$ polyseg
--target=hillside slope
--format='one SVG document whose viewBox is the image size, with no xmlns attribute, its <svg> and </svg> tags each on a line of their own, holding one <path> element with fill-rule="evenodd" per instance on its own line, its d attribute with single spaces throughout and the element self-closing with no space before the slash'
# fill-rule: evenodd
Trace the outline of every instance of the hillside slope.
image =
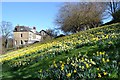
<svg viewBox="0 0 120 80">
<path fill-rule="evenodd" d="M 119 74 L 118 75 L 119 71 L 120 61 L 119 63 L 120 48 L 119 43 L 120 45 L 120 23 L 115 23 L 117 24 L 113 24 L 85 31 L 79 32 L 79 33 L 60 38 L 41 44 L 35 44 L 29 47 L 24 48 L 16 51 L 11 52 L 1 56 L 2 57 L 0 61 L 2 63 L 3 69 L 2 75 L 3 79 L 10 78 L 15 78 L 19 79 L 24 78 L 31 78 L 50 79 L 70 79 L 74 80 L 80 78 L 101 78 L 99 77 L 108 78 L 118 78 Z"/>
</svg>

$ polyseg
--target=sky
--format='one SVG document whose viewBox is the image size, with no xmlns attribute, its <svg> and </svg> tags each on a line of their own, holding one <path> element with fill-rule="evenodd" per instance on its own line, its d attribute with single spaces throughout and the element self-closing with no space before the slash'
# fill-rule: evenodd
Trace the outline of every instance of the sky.
<svg viewBox="0 0 120 80">
<path fill-rule="evenodd" d="M 59 8 L 61 3 L 59 2 L 3 2 L 2 5 L 2 19 L 3 21 L 7 21 L 12 23 L 14 27 L 19 24 L 21 26 L 28 26 L 32 28 L 34 26 L 36 27 L 37 31 L 39 31 L 43 29 L 44 30 L 51 28 L 52 29 L 57 26 L 54 23 L 54 21 L 58 12 Z"/>
<path fill-rule="evenodd" d="M 63 2 L 2 2 L 2 20 L 4 21 L 11 22 L 13 26 L 14 27 L 18 25 L 23 26 L 27 26 L 31 27 L 31 28 L 35 26 L 38 32 L 39 31 L 43 29 L 44 30 L 51 28 L 52 29 L 56 27 L 57 27 L 54 22 L 56 17 L 58 13 L 58 11 L 62 3 Z M 109 17 L 109 18 L 103 21 L 105 23 L 111 20 L 111 17 Z"/>
</svg>

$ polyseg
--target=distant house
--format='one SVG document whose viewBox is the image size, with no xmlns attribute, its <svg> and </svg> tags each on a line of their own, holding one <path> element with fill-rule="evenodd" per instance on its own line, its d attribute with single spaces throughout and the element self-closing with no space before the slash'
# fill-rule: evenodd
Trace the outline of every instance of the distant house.
<svg viewBox="0 0 120 80">
<path fill-rule="evenodd" d="M 53 38 L 53 36 L 51 34 L 44 30 L 42 30 L 39 32 L 42 36 L 41 38 L 43 42 L 43 40 L 48 40 Z"/>
<path fill-rule="evenodd" d="M 24 26 L 18 26 L 20 25 L 16 26 L 13 32 L 14 34 L 14 42 L 15 46 L 25 45 L 34 43 L 35 42 L 39 42 L 43 40 L 43 36 L 48 35 L 49 35 L 46 31 L 42 30 L 39 32 L 37 32 L 35 27 L 31 28 Z"/>
</svg>

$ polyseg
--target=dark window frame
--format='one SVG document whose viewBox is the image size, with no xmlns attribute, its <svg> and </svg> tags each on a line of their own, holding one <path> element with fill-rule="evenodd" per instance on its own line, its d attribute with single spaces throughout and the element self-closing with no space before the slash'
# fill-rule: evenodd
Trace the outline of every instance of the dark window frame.
<svg viewBox="0 0 120 80">
<path fill-rule="evenodd" d="M 23 45 L 23 41 L 21 39 L 21 45 Z"/>
<path fill-rule="evenodd" d="M 22 33 L 21 36 L 22 37 L 23 37 Z"/>
</svg>

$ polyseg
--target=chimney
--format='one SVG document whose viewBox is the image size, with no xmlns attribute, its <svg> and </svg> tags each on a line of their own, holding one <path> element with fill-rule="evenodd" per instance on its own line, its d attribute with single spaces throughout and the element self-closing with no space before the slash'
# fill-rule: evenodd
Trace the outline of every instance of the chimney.
<svg viewBox="0 0 120 80">
<path fill-rule="evenodd" d="M 33 27 L 34 30 L 36 30 L 36 27 Z"/>
<path fill-rule="evenodd" d="M 36 27 L 33 27 L 32 32 L 36 33 Z"/>
</svg>

